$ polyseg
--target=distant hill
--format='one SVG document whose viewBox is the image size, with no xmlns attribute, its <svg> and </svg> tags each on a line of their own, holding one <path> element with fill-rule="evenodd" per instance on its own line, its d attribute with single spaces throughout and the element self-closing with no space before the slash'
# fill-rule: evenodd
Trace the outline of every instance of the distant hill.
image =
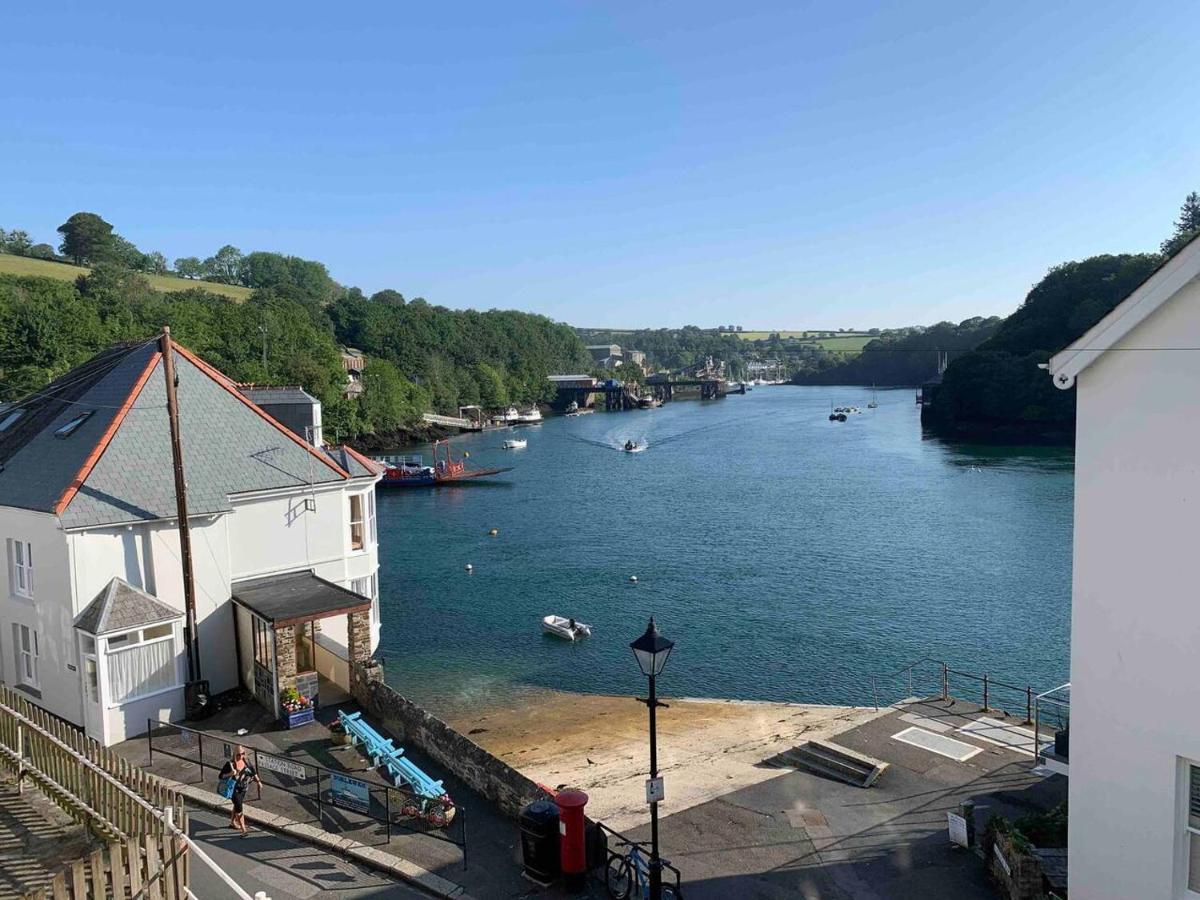
<svg viewBox="0 0 1200 900">
<path fill-rule="evenodd" d="M 976 347 L 994 334 L 1003 321 L 1000 317 L 975 317 L 959 323 L 942 322 L 927 328 L 908 328 L 865 340 L 858 355 L 827 360 L 816 371 L 802 371 L 793 376 L 793 383 L 828 385 L 838 384 L 889 387 L 918 385 L 936 376 L 939 351 L 947 351 L 952 359 Z M 839 338 L 823 340 L 827 348 Z"/>
<path fill-rule="evenodd" d="M 993 336 L 968 353 L 952 361 L 930 407 L 923 409 L 923 422 L 941 433 L 968 438 L 1047 441 L 1069 443 L 1074 439 L 1076 392 L 1057 390 L 1038 365 L 1082 335 L 1141 284 L 1163 262 L 1160 254 L 1124 254 L 1099 256 L 1056 266 L 1031 290 L 1020 307 L 1004 321 Z"/>
<path fill-rule="evenodd" d="M 91 268 L 36 258 L 0 253 L 0 274 L 47 277 L 65 281 L 75 281 L 79 276 L 90 274 Z M 164 275 L 144 274 L 145 278 L 155 290 L 165 293 L 183 291 L 199 287 L 209 292 L 241 301 L 248 299 L 252 292 L 250 288 L 213 282 L 188 279 Z"/>
</svg>

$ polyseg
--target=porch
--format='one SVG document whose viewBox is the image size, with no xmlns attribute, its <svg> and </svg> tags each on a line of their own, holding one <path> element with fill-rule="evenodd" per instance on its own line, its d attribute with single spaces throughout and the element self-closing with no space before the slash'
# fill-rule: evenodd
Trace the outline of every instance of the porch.
<svg viewBox="0 0 1200 900">
<path fill-rule="evenodd" d="M 370 656 L 371 599 L 305 571 L 248 580 L 233 584 L 238 667 L 242 684 L 275 718 L 298 725 L 311 720 L 317 707 L 342 701 L 350 692 L 352 663 L 365 663 Z"/>
</svg>

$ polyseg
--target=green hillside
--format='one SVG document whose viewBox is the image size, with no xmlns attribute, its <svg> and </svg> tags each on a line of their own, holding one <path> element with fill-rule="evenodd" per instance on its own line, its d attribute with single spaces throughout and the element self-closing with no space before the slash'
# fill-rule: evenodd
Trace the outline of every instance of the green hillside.
<svg viewBox="0 0 1200 900">
<path fill-rule="evenodd" d="M 54 261 L 0 253 L 0 274 L 47 277 L 65 281 L 75 281 L 79 276 L 89 274 L 90 269 Z M 251 289 L 246 287 L 153 274 L 143 274 L 154 290 L 166 293 L 200 287 L 209 292 L 242 301 L 250 297 Z"/>
</svg>

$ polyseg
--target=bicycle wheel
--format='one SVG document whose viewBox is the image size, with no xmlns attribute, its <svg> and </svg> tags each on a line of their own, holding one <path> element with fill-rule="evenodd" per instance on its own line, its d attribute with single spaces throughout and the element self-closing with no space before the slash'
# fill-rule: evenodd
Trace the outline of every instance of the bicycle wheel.
<svg viewBox="0 0 1200 900">
<path fill-rule="evenodd" d="M 633 881 L 632 873 L 629 860 L 623 857 L 612 855 L 609 860 L 606 872 L 605 882 L 608 893 L 612 900 L 629 900 Z"/>
<path fill-rule="evenodd" d="M 661 887 L 661 894 L 662 900 L 682 900 L 681 893 L 677 892 L 674 886 L 663 884 Z"/>
</svg>

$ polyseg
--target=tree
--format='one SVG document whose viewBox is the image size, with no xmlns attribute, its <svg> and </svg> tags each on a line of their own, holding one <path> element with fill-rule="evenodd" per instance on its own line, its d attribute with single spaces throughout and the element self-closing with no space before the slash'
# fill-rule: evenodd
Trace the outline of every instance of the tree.
<svg viewBox="0 0 1200 900">
<path fill-rule="evenodd" d="M 1181 208 L 1179 216 L 1174 225 L 1174 233 L 1161 246 L 1162 252 L 1166 255 L 1172 255 L 1179 250 L 1200 232 L 1200 194 L 1193 191 L 1187 195 Z"/>
<path fill-rule="evenodd" d="M 383 289 L 371 295 L 370 298 L 371 302 L 386 304 L 396 306 L 403 306 L 406 301 L 401 293 L 392 289 Z"/>
<path fill-rule="evenodd" d="M 131 270 L 141 270 L 144 256 L 133 243 L 122 236 L 114 233 L 104 258 Z"/>
<path fill-rule="evenodd" d="M 181 277 L 194 280 L 198 279 L 202 276 L 204 269 L 203 264 L 199 258 L 194 256 L 177 258 L 175 262 L 175 271 Z"/>
<path fill-rule="evenodd" d="M 35 258 L 50 260 L 54 260 L 56 255 L 54 248 L 50 245 L 45 243 L 40 243 L 32 246 L 29 251 L 29 256 Z"/>
<path fill-rule="evenodd" d="M 6 239 L 0 242 L 3 244 L 3 251 L 14 255 L 27 256 L 32 247 L 32 242 L 29 237 L 28 233 L 22 230 L 14 230 L 9 232 Z"/>
<path fill-rule="evenodd" d="M 83 265 L 104 259 L 113 241 L 113 226 L 94 213 L 88 212 L 76 212 L 64 223 L 58 227 L 57 232 L 64 236 L 59 251 L 69 257 L 78 265 Z"/>
<path fill-rule="evenodd" d="M 153 274 L 161 275 L 166 274 L 169 270 L 167 259 L 161 252 L 155 251 L 142 255 L 142 261 L 141 270 Z"/>
<path fill-rule="evenodd" d="M 231 245 L 225 245 L 219 249 L 215 255 L 204 260 L 203 265 L 204 277 L 208 280 L 226 284 L 239 284 L 241 280 L 244 257 L 239 249 Z"/>
</svg>

